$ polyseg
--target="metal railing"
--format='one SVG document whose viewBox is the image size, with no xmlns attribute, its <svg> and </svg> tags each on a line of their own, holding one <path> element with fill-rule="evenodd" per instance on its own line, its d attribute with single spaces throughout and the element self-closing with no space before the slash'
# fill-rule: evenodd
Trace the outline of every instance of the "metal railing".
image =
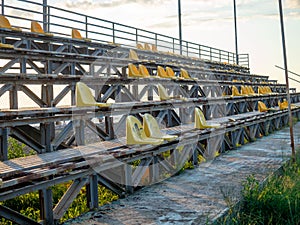
<svg viewBox="0 0 300 225">
<path fill-rule="evenodd" d="M 14 26 L 18 26 L 25 30 L 25 31 L 30 29 L 30 22 L 34 20 L 42 24 L 45 31 L 50 32 L 57 36 L 70 37 L 71 29 L 74 28 L 80 31 L 86 38 L 90 38 L 92 41 L 105 43 L 110 42 L 132 47 L 139 43 L 148 43 L 155 44 L 159 51 L 164 51 L 179 54 L 180 52 L 180 39 L 161 34 L 113 22 L 95 17 L 82 14 L 52 6 L 28 0 L 12 0 L 8 2 L 1 0 L 1 11 L 11 22 Z M 235 53 L 195 43 L 182 40 L 182 55 L 199 58 L 205 60 L 221 62 L 226 62 L 232 64 L 236 64 L 237 58 Z M 249 68 L 249 54 L 239 54 L 239 65 Z"/>
</svg>

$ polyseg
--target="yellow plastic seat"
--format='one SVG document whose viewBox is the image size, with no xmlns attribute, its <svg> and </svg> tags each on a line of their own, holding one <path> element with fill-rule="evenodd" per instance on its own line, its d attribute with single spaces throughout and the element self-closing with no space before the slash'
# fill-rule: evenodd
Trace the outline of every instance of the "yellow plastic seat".
<svg viewBox="0 0 300 225">
<path fill-rule="evenodd" d="M 144 49 L 146 50 L 150 50 L 151 52 L 152 49 L 150 45 L 151 44 L 145 43 L 144 44 Z"/>
<path fill-rule="evenodd" d="M 288 108 L 288 103 L 286 99 L 285 98 L 281 104 L 280 100 L 278 100 L 278 105 L 280 110 L 283 110 Z"/>
<path fill-rule="evenodd" d="M 139 61 L 138 55 L 137 55 L 136 51 L 135 51 L 131 49 L 129 51 L 129 59 L 137 61 Z"/>
<path fill-rule="evenodd" d="M 163 143 L 165 141 L 162 139 L 150 138 L 146 136 L 145 131 L 144 131 L 141 123 L 136 117 L 129 115 L 126 119 L 126 144 L 129 145 L 143 145 L 147 144 L 154 145 L 159 145 Z"/>
<path fill-rule="evenodd" d="M 39 23 L 35 21 L 31 21 L 31 32 L 36 33 L 42 34 L 47 36 L 51 36 L 52 38 L 53 34 L 51 33 L 44 32 L 44 31 Z"/>
<path fill-rule="evenodd" d="M 259 86 L 258 89 L 258 94 L 263 95 L 268 94 L 263 86 Z"/>
<path fill-rule="evenodd" d="M 258 108 L 259 112 L 272 112 L 277 110 L 273 108 L 268 108 L 263 102 L 259 101 L 258 102 Z"/>
<path fill-rule="evenodd" d="M 170 94 L 168 94 L 166 89 L 160 84 L 158 84 L 158 93 L 161 101 L 164 101 L 174 99 L 182 100 L 186 101 L 188 99 L 183 97 L 178 96 L 172 97 L 168 95 Z"/>
<path fill-rule="evenodd" d="M 139 64 L 139 74 L 143 76 L 144 77 L 150 77 L 150 75 L 148 69 L 146 68 L 147 67 L 141 64 Z"/>
<path fill-rule="evenodd" d="M 239 91 L 236 86 L 232 86 L 232 96 L 243 96 Z"/>
<path fill-rule="evenodd" d="M 207 124 L 206 118 L 205 117 L 203 113 L 200 109 L 201 108 L 195 108 L 195 123 L 194 128 L 199 129 L 216 128 L 220 127 L 220 124 Z"/>
<path fill-rule="evenodd" d="M 162 139 L 168 141 L 172 141 L 178 138 L 178 136 L 174 135 L 170 135 L 164 134 L 162 133 L 156 120 L 151 114 L 146 113 L 143 117 L 143 128 L 145 133 L 147 137 L 158 139 Z"/>
<path fill-rule="evenodd" d="M 0 15 L 0 28 L 3 28 L 15 31 L 17 31 L 21 32 L 22 30 L 20 28 L 12 27 L 9 21 L 4 15 Z"/>
<path fill-rule="evenodd" d="M 157 52 L 158 50 L 157 51 L 157 46 L 153 44 L 150 46 L 152 47 L 152 51 Z"/>
<path fill-rule="evenodd" d="M 248 90 L 246 86 L 242 85 L 241 88 L 241 94 L 244 95 L 251 95 Z"/>
<path fill-rule="evenodd" d="M 165 70 L 168 77 L 172 79 L 177 79 L 177 76 L 176 78 L 175 73 L 172 68 L 168 67 L 166 67 L 166 70 Z"/>
<path fill-rule="evenodd" d="M 182 68 L 181 67 L 180 73 L 180 77 L 186 79 L 194 79 L 192 78 L 191 78 L 187 70 L 186 70 Z"/>
<path fill-rule="evenodd" d="M 255 93 L 252 87 L 253 86 L 246 86 L 248 93 L 248 95 L 251 95 L 254 96 L 259 94 Z"/>
<path fill-rule="evenodd" d="M 157 76 L 161 77 L 162 78 L 170 78 L 167 74 L 164 68 L 160 66 L 157 66 Z"/>
<path fill-rule="evenodd" d="M 145 50 L 142 44 L 141 43 L 137 43 L 136 45 L 137 49 L 144 50 Z"/>
<path fill-rule="evenodd" d="M 89 42 L 91 42 L 91 39 L 87 38 L 83 38 L 80 32 L 76 29 L 72 29 L 72 31 L 71 35 L 73 39 L 77 39 L 82 40 Z"/>
<path fill-rule="evenodd" d="M 131 63 L 129 63 L 128 66 L 128 77 L 140 78 L 144 76 L 142 75 L 141 75 L 139 71 L 135 65 Z"/>
<path fill-rule="evenodd" d="M 75 91 L 76 97 L 76 106 L 79 107 L 93 106 L 104 107 L 108 107 L 112 104 L 108 103 L 106 103 L 96 102 L 94 97 L 93 96 L 91 91 L 87 85 L 81 82 L 77 82 L 76 87 L 76 93 Z"/>
<path fill-rule="evenodd" d="M 14 45 L 6 44 L 0 43 L 0 48 L 9 49 L 14 49 Z"/>
</svg>

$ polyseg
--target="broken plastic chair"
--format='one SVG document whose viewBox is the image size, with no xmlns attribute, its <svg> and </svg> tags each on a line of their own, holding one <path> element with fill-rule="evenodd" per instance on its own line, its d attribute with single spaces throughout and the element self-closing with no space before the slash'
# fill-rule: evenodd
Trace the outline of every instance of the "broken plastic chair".
<svg viewBox="0 0 300 225">
<path fill-rule="evenodd" d="M 236 86 L 232 86 L 232 96 L 244 96 L 240 93 L 239 92 L 239 91 Z"/>
<path fill-rule="evenodd" d="M 82 40 L 89 42 L 91 42 L 91 39 L 87 38 L 83 38 L 79 31 L 76 29 L 72 29 L 72 31 L 71 35 L 73 39 L 77 39 Z"/>
<path fill-rule="evenodd" d="M 31 32 L 41 34 L 48 36 L 53 36 L 53 34 L 51 33 L 44 32 L 44 31 L 39 23 L 35 21 L 31 21 Z"/>
<path fill-rule="evenodd" d="M 271 112 L 278 111 L 276 109 L 272 108 L 268 108 L 263 102 L 259 101 L 258 102 L 258 108 L 259 112 Z"/>
<path fill-rule="evenodd" d="M 0 28 L 3 28 L 8 29 L 13 31 L 17 31 L 21 32 L 22 30 L 20 28 L 12 27 L 9 21 L 4 15 L 0 15 Z"/>
<path fill-rule="evenodd" d="M 170 135 L 164 134 L 162 133 L 156 120 L 151 114 L 146 113 L 143 117 L 143 125 L 144 131 L 147 137 L 158 139 L 163 139 L 167 141 L 172 141 L 179 137 L 175 135 Z"/>
<path fill-rule="evenodd" d="M 200 109 L 196 107 L 195 110 L 195 123 L 194 127 L 197 129 L 203 129 L 212 128 L 216 128 L 220 127 L 220 124 L 207 124 L 206 118 L 205 117 L 203 113 Z"/>
<path fill-rule="evenodd" d="M 8 44 L 6 44 L 0 43 L 0 48 L 9 49 L 14 49 L 14 45 Z"/>
<path fill-rule="evenodd" d="M 163 139 L 159 139 L 151 138 L 147 137 L 144 131 L 141 123 L 136 117 L 129 115 L 126 119 L 126 144 L 129 145 L 139 145 L 144 144 L 159 145 L 163 143 L 164 141 Z"/>
<path fill-rule="evenodd" d="M 183 97 L 177 96 L 171 97 L 167 92 L 167 90 L 160 84 L 158 84 L 158 93 L 161 101 L 164 101 L 174 99 L 182 100 L 186 101 L 188 99 Z"/>
<path fill-rule="evenodd" d="M 131 63 L 129 63 L 128 66 L 128 77 L 139 78 L 143 77 L 143 75 L 141 75 L 139 71 L 135 65 Z"/>
<path fill-rule="evenodd" d="M 108 107 L 112 104 L 109 103 L 106 103 L 96 102 L 94 97 L 93 96 L 91 91 L 87 85 L 81 82 L 77 82 L 76 87 L 76 106 L 78 107 L 93 106 L 104 107 Z"/>
</svg>

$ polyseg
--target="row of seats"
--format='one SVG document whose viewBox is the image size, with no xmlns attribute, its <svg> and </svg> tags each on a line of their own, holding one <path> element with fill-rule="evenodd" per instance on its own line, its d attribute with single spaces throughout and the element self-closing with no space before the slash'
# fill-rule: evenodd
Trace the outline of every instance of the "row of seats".
<svg viewBox="0 0 300 225">
<path fill-rule="evenodd" d="M 147 50 L 157 52 L 157 46 L 153 44 L 145 43 L 144 44 L 144 45 L 140 43 L 137 43 L 136 48 L 137 46 L 137 49 L 143 50 Z"/>
<path fill-rule="evenodd" d="M 165 69 L 161 66 L 157 66 L 157 72 L 156 76 L 152 75 L 151 77 L 163 78 L 170 79 L 183 79 L 196 80 L 192 78 L 191 78 L 189 74 L 185 69 L 181 68 L 180 71 L 179 76 L 177 76 L 172 68 L 167 66 Z M 140 64 L 138 65 L 138 69 L 134 64 L 130 63 L 128 65 L 128 77 L 137 78 L 146 78 L 150 77 L 150 74 L 148 70 L 145 65 Z"/>
<path fill-rule="evenodd" d="M 131 115 L 127 116 L 126 121 L 126 145 L 142 145 L 144 144 L 159 145 L 166 141 L 174 141 L 179 137 L 175 135 L 170 135 L 166 134 L 161 131 L 157 122 L 155 118 L 150 114 L 147 113 L 143 115 L 143 124 L 135 117 Z M 208 124 L 201 109 L 195 107 L 195 118 L 194 129 L 203 129 L 216 128 L 220 127 L 220 124 Z"/>
<path fill-rule="evenodd" d="M 277 109 L 273 108 L 268 108 L 263 102 L 259 101 L 258 102 L 258 110 L 261 112 L 269 112 L 278 111 Z M 285 98 L 282 103 L 279 99 L 278 104 L 279 110 L 284 110 L 288 109 L 288 102 Z M 292 108 L 297 108 L 299 107 L 294 104 L 291 104 L 291 108 L 294 109 Z"/>
<path fill-rule="evenodd" d="M 8 19 L 3 15 L 0 15 L 0 28 L 8 29 L 11 30 L 21 32 L 23 31 L 19 28 L 13 27 L 10 23 Z M 45 32 L 39 23 L 35 21 L 31 21 L 31 32 L 34 33 L 42 34 L 47 36 L 51 36 L 52 37 L 53 35 L 54 34 Z M 76 29 L 72 29 L 71 35 L 73 39 L 78 39 L 87 41 L 91 41 L 91 40 L 87 38 L 83 38 L 79 31 Z"/>
<path fill-rule="evenodd" d="M 246 86 L 242 85 L 241 87 L 241 91 L 239 91 L 237 87 L 233 85 L 231 89 L 232 89 L 232 96 L 250 96 L 263 95 L 267 95 L 278 94 L 273 92 L 269 86 L 259 86 L 258 89 L 258 93 L 255 93 L 255 92 L 252 87 L 253 86 Z"/>
</svg>

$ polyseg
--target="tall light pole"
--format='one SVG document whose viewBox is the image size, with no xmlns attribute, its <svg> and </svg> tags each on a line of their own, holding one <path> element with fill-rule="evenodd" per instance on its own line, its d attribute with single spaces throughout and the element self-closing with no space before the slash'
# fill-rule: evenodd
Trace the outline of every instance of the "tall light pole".
<svg viewBox="0 0 300 225">
<path fill-rule="evenodd" d="M 237 15 L 236 10 L 236 0 L 233 0 L 234 6 L 234 19 L 235 35 L 235 40 L 236 56 L 236 63 L 238 66 L 239 62 L 238 48 L 237 33 L 237 17 L 236 13 Z"/>
<path fill-rule="evenodd" d="M 181 0 L 178 0 L 178 11 L 179 27 L 179 37 L 180 51 L 180 55 L 182 55 L 182 31 L 181 16 Z"/>
<path fill-rule="evenodd" d="M 291 110 L 291 104 L 289 88 L 288 68 L 287 63 L 287 57 L 286 50 L 285 39 L 284 24 L 283 17 L 282 2 L 283 1 L 279 0 L 279 4 L 280 20 L 281 27 L 282 43 L 283 53 L 284 65 L 286 84 L 286 90 L 288 105 L 289 122 L 290 130 L 291 145 L 292 151 L 292 161 L 295 162 L 296 160 L 296 156 L 294 143 L 293 126 L 293 122 Z"/>
</svg>

